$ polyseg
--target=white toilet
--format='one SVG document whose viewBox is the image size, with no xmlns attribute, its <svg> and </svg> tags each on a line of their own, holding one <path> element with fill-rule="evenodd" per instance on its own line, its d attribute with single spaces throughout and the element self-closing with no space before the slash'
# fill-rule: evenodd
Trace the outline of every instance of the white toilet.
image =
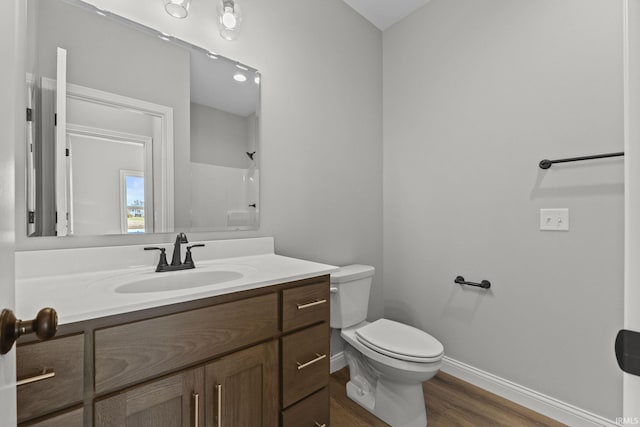
<svg viewBox="0 0 640 427">
<path fill-rule="evenodd" d="M 424 427 L 427 423 L 422 383 L 430 379 L 440 370 L 443 353 L 443 345 L 433 337 L 425 332 L 411 326 L 385 319 L 380 319 L 370 323 L 366 321 L 370 289 L 375 267 L 361 265 L 350 265 L 342 268 L 337 272 L 331 274 L 331 314 L 330 323 L 332 328 L 341 329 L 341 336 L 348 344 L 344 352 L 350 371 L 350 380 L 347 385 L 347 396 L 393 427 Z"/>
</svg>

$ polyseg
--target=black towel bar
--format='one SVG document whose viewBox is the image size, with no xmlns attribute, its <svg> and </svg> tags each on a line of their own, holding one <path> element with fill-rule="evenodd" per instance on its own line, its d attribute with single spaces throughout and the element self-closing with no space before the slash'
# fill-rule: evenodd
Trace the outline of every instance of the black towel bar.
<svg viewBox="0 0 640 427">
<path fill-rule="evenodd" d="M 485 289 L 489 289 L 491 287 L 491 283 L 487 280 L 482 280 L 481 283 L 469 282 L 465 281 L 464 277 L 460 276 L 457 276 L 454 280 L 455 283 L 463 285 L 466 285 L 478 287 Z"/>
<path fill-rule="evenodd" d="M 611 153 L 596 155 L 570 158 L 551 160 L 545 159 L 539 162 L 539 167 L 542 169 L 548 169 L 555 163 L 561 163 L 579 161 L 596 159 L 613 157 L 624 156 L 624 152 L 614 152 L 616 153 Z"/>
</svg>

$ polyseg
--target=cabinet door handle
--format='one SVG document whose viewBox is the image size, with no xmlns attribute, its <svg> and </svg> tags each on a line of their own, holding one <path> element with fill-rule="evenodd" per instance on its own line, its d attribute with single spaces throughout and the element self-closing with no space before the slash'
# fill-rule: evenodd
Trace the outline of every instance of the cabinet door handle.
<svg viewBox="0 0 640 427">
<path fill-rule="evenodd" d="M 305 368 L 326 358 L 326 354 L 321 355 L 317 353 L 316 354 L 317 357 L 305 363 L 296 362 L 297 366 L 297 369 L 300 370 Z"/>
<path fill-rule="evenodd" d="M 316 427 L 326 427 L 326 424 L 325 423 L 321 424 L 316 421 L 314 421 Z"/>
<path fill-rule="evenodd" d="M 48 368 L 43 368 L 42 373 L 37 375 L 19 380 L 18 379 L 15 386 L 20 386 L 41 381 L 44 380 L 55 377 L 55 371 L 46 369 Z"/>
<path fill-rule="evenodd" d="M 318 300 L 310 303 L 302 304 L 297 304 L 297 309 L 300 310 L 315 306 L 326 303 L 328 301 L 325 299 L 321 299 L 323 300 Z"/>
<path fill-rule="evenodd" d="M 197 393 L 193 393 L 192 398 L 193 398 L 194 408 L 194 427 L 199 427 L 200 423 L 199 420 L 199 411 L 200 413 L 199 406 L 199 394 Z"/>
<path fill-rule="evenodd" d="M 217 397 L 217 427 L 222 427 L 222 384 L 215 385 Z"/>
</svg>

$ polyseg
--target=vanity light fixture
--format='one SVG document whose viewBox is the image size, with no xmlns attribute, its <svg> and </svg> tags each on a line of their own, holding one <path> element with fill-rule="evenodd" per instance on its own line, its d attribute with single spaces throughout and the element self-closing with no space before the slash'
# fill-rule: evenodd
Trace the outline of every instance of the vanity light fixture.
<svg viewBox="0 0 640 427">
<path fill-rule="evenodd" d="M 191 0 L 163 0 L 165 9 L 168 14 L 176 18 L 182 19 L 187 17 L 190 4 Z"/>
<path fill-rule="evenodd" d="M 239 82 L 244 82 L 248 79 L 247 78 L 244 74 L 240 73 L 238 73 L 233 76 L 234 80 L 238 81 Z"/>
<path fill-rule="evenodd" d="M 236 0 L 220 0 L 217 9 L 217 18 L 220 35 L 227 40 L 235 40 L 238 35 L 242 19 L 241 8 Z"/>
</svg>

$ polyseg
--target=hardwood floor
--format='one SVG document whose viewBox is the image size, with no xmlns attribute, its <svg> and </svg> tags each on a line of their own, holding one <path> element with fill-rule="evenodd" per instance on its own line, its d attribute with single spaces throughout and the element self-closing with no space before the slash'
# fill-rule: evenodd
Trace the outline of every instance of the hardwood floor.
<svg viewBox="0 0 640 427">
<path fill-rule="evenodd" d="M 489 426 L 512 427 L 542 426 L 557 427 L 565 425 L 486 391 L 447 374 L 440 372 L 432 379 L 423 385 L 427 410 L 427 418 L 429 427 L 474 427 Z M 331 427 L 383 427 L 387 425 L 346 396 L 345 386 L 349 378 L 348 367 L 331 375 L 330 384 Z"/>
</svg>

